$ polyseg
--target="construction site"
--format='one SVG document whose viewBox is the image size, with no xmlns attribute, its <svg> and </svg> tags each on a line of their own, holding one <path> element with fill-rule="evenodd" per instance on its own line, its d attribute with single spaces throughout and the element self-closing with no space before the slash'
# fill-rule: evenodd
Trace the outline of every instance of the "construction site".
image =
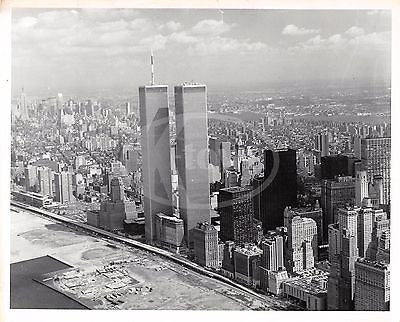
<svg viewBox="0 0 400 322">
<path fill-rule="evenodd" d="M 241 290 L 200 274 L 150 252 L 134 248 L 99 237 L 94 237 L 25 211 L 11 211 L 11 262 L 15 263 L 43 256 L 49 256 L 68 265 L 68 268 L 45 273 L 35 277 L 35 282 L 45 286 L 50 290 L 58 292 L 90 309 L 142 309 L 187 310 L 263 310 L 290 309 L 291 303 L 283 301 L 264 301 Z"/>
</svg>

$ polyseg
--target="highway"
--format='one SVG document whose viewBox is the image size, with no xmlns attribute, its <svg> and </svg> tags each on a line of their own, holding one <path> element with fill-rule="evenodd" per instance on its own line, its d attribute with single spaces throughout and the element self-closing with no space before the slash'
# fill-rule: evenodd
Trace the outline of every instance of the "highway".
<svg viewBox="0 0 400 322">
<path fill-rule="evenodd" d="M 40 216 L 68 227 L 74 229 L 84 230 L 88 234 L 107 239 L 107 241 L 114 241 L 125 245 L 154 253 L 168 259 L 202 275 L 212 278 L 248 294 L 249 295 L 265 304 L 272 310 L 288 310 L 288 306 L 287 302 L 270 296 L 260 294 L 217 273 L 204 268 L 197 264 L 175 255 L 165 250 L 122 236 L 76 221 L 72 219 L 61 216 L 43 209 L 30 206 L 11 200 L 11 210 L 22 210 Z M 292 304 L 290 306 L 290 310 L 305 310 Z"/>
</svg>

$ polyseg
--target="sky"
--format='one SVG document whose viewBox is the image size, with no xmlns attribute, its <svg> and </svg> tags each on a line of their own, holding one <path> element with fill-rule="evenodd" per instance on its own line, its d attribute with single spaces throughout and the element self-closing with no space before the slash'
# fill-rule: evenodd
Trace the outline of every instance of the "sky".
<svg viewBox="0 0 400 322">
<path fill-rule="evenodd" d="M 290 81 L 311 81 L 329 79 L 342 79 L 390 81 L 391 65 L 391 11 L 377 10 L 243 10 L 191 9 L 12 9 L 12 82 L 13 92 L 24 86 L 26 93 L 47 90 L 55 92 L 82 90 L 120 89 L 125 91 L 150 82 L 150 51 L 154 53 L 156 82 L 172 86 L 187 81 L 216 85 L 270 83 Z"/>
</svg>

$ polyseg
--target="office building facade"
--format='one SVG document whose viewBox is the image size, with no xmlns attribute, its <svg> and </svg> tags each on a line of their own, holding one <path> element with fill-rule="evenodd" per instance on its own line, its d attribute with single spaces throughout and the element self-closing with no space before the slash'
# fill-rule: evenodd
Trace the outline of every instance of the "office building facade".
<svg viewBox="0 0 400 322">
<path fill-rule="evenodd" d="M 289 220 L 287 227 L 287 232 L 288 240 L 287 244 L 285 265 L 289 272 L 299 273 L 313 268 L 318 255 L 317 250 L 317 226 L 315 220 L 308 218 L 303 218 L 296 216 Z"/>
<path fill-rule="evenodd" d="M 328 283 L 328 297 L 327 306 L 328 310 L 336 310 L 349 311 L 354 309 L 354 297 L 355 275 L 355 262 L 358 257 L 358 251 L 356 237 L 351 233 L 349 229 L 340 229 L 338 223 L 329 225 L 329 259 L 330 265 Z"/>
<path fill-rule="evenodd" d="M 193 229 L 192 233 L 194 248 L 195 261 L 201 265 L 206 267 L 215 268 L 219 268 L 219 253 L 218 236 L 218 232 L 215 227 L 210 224 L 206 222 L 204 223 L 200 223 Z"/>
<path fill-rule="evenodd" d="M 261 220 L 263 225 L 264 233 L 268 230 L 274 230 L 276 227 L 283 226 L 284 222 L 284 209 L 288 206 L 295 207 L 297 204 L 297 176 L 296 155 L 296 151 L 292 149 L 288 149 L 286 150 L 275 150 L 277 151 L 267 150 L 264 153 L 264 180 L 261 193 L 262 202 L 261 205 Z"/>
<path fill-rule="evenodd" d="M 190 233 L 192 229 L 196 227 L 198 223 L 206 222 L 210 223 L 210 207 L 209 203 L 210 191 L 208 179 L 208 140 L 207 109 L 207 94 L 205 85 L 184 84 L 175 88 L 176 135 L 176 160 L 178 173 L 180 210 L 180 214 L 185 224 L 185 238 L 190 245 Z"/>
<path fill-rule="evenodd" d="M 327 238 L 328 234 L 328 225 L 335 223 L 337 221 L 336 214 L 338 208 L 350 204 L 348 205 L 354 204 L 355 194 L 355 179 L 349 176 L 343 177 L 337 177 L 333 180 L 323 180 L 321 187 L 321 205 L 323 212 L 323 227 L 324 231 L 323 235 Z"/>
<path fill-rule="evenodd" d="M 68 203 L 74 200 L 73 192 L 72 179 L 72 173 L 66 171 L 62 171 L 62 172 L 54 174 L 54 200 L 59 202 L 63 204 Z"/>
<path fill-rule="evenodd" d="M 47 196 L 53 196 L 53 188 L 54 174 L 52 170 L 50 168 L 46 167 L 39 166 L 37 170 L 38 178 L 39 191 L 42 195 Z"/>
<path fill-rule="evenodd" d="M 343 176 L 350 175 L 348 172 L 348 157 L 343 155 L 337 155 L 333 156 L 322 156 L 321 159 L 321 178 L 324 179 L 334 179 L 336 175 L 337 176 Z"/>
<path fill-rule="evenodd" d="M 262 250 L 256 246 L 252 245 L 247 245 L 242 247 L 236 247 L 233 253 L 234 261 L 234 276 L 235 280 L 245 285 L 250 286 L 258 279 L 257 264 L 260 262 L 262 254 Z"/>
<path fill-rule="evenodd" d="M 361 140 L 361 157 L 363 169 L 367 172 L 368 180 L 372 181 L 374 176 L 378 175 L 382 176 L 383 182 L 383 204 L 390 204 L 390 185 L 391 153 L 391 137 L 372 137 L 370 138 L 365 138 Z"/>
<path fill-rule="evenodd" d="M 156 241 L 159 246 L 178 252 L 183 244 L 184 240 L 184 227 L 183 220 L 174 216 L 170 216 L 160 213 L 155 216 L 155 223 L 157 240 Z"/>
<path fill-rule="evenodd" d="M 368 208 L 363 208 L 358 211 L 357 220 L 357 245 L 359 253 L 359 256 L 364 258 L 368 256 L 368 251 L 370 248 L 372 239 L 373 217 L 372 210 Z"/>
<path fill-rule="evenodd" d="M 219 190 L 218 199 L 218 211 L 220 215 L 220 237 L 222 241 L 234 241 L 236 245 L 241 245 L 254 242 L 256 237 L 255 235 L 252 198 L 250 188 L 234 187 L 230 188 L 226 188 Z"/>
<path fill-rule="evenodd" d="M 329 156 L 329 137 L 328 133 L 321 133 L 315 137 L 315 149 L 321 153 L 321 157 Z"/>
<path fill-rule="evenodd" d="M 25 169 L 25 185 L 26 191 L 36 191 L 38 187 L 38 182 L 37 167 L 33 165 L 27 165 L 27 166 Z"/>
<path fill-rule="evenodd" d="M 152 85 L 139 88 L 139 102 L 141 133 L 143 184 L 144 196 L 145 231 L 146 241 L 151 243 L 155 241 L 156 237 L 155 226 L 155 215 L 161 213 L 168 215 L 172 215 L 172 198 L 170 149 L 169 126 L 168 93 L 168 87 L 163 85 Z"/>
<path fill-rule="evenodd" d="M 323 231 L 323 217 L 322 208 L 320 208 L 318 203 L 313 207 L 308 207 L 296 208 L 286 207 L 284 213 L 284 226 L 288 228 L 289 224 L 293 217 L 298 216 L 302 218 L 309 218 L 314 220 L 317 226 L 317 237 L 318 245 L 322 245 L 324 240 Z"/>
<path fill-rule="evenodd" d="M 276 271 L 280 268 L 284 268 L 283 241 L 283 237 L 277 234 L 273 236 L 269 236 L 262 241 L 260 246 L 263 252 L 262 260 L 261 262 L 261 266 L 268 270 L 272 271 Z"/>
<path fill-rule="evenodd" d="M 390 302 L 390 265 L 386 263 L 371 261 L 360 257 L 355 264 L 355 294 L 354 298 L 356 311 L 360 311 L 364 310 L 369 311 L 388 311 Z"/>
<path fill-rule="evenodd" d="M 366 171 L 359 171 L 356 173 L 355 186 L 355 205 L 359 207 L 362 206 L 363 199 L 369 197 L 369 187 L 368 189 L 369 184 L 368 180 L 367 173 Z"/>
</svg>

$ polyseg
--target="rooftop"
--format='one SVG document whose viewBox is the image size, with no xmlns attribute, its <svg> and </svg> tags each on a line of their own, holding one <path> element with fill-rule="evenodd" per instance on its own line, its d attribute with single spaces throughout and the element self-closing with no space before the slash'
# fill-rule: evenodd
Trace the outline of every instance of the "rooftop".
<svg viewBox="0 0 400 322">
<path fill-rule="evenodd" d="M 140 88 L 147 88 L 145 89 L 150 88 L 157 88 L 168 87 L 168 85 L 156 84 L 152 84 L 154 85 L 146 85 L 138 87 Z"/>
<path fill-rule="evenodd" d="M 162 213 L 158 213 L 157 216 L 163 219 L 175 222 L 181 222 L 184 221 L 180 218 L 174 216 L 170 216 Z"/>
<path fill-rule="evenodd" d="M 248 245 L 241 247 L 237 247 L 235 250 L 235 252 L 246 255 L 251 256 L 256 255 L 260 255 L 264 252 L 261 249 L 254 245 Z"/>
<path fill-rule="evenodd" d="M 250 192 L 250 189 L 246 187 L 242 187 L 236 186 L 234 187 L 232 187 L 220 189 L 220 191 L 229 192 L 229 193 L 246 192 Z"/>
<path fill-rule="evenodd" d="M 179 88 L 179 86 L 186 87 L 206 87 L 206 85 L 194 82 L 183 82 L 182 84 L 178 86 Z"/>
<path fill-rule="evenodd" d="M 358 258 L 357 261 L 359 263 L 365 264 L 365 265 L 376 268 L 380 270 L 389 270 L 390 266 L 390 264 L 380 261 L 372 261 L 365 258 Z"/>
<path fill-rule="evenodd" d="M 195 228 L 195 229 L 199 229 L 204 231 L 211 230 L 216 230 L 216 229 L 213 225 L 208 223 L 209 222 L 201 222 L 203 223 L 198 223 L 196 227 Z"/>
<path fill-rule="evenodd" d="M 291 279 L 283 283 L 301 288 L 309 293 L 316 295 L 323 293 L 327 293 L 326 283 L 328 279 L 329 274 L 321 270 L 317 269 L 313 269 L 308 271 L 303 272 L 297 277 Z"/>
</svg>

